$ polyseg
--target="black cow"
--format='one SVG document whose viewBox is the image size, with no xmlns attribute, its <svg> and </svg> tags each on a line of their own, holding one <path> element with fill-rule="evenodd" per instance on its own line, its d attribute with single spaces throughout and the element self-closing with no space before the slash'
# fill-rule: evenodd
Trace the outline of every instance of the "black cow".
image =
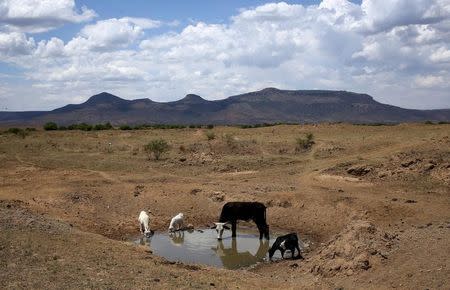
<svg viewBox="0 0 450 290">
<path fill-rule="evenodd" d="M 257 202 L 228 202 L 223 206 L 219 220 L 216 224 L 216 230 L 218 234 L 218 240 L 222 239 L 222 236 L 226 223 L 231 223 L 232 229 L 232 237 L 236 237 L 237 220 L 242 220 L 246 221 L 253 220 L 257 226 L 260 234 L 260 239 L 264 237 L 269 240 L 269 227 L 266 222 L 266 208 L 264 204 Z"/>
<path fill-rule="evenodd" d="M 269 259 L 271 259 L 274 254 L 277 250 L 280 250 L 282 257 L 283 258 L 284 258 L 284 254 L 286 250 L 290 250 L 292 255 L 292 259 L 294 259 L 295 249 L 299 250 L 298 251 L 298 255 L 297 258 L 302 259 L 303 259 L 299 246 L 299 241 L 296 233 L 292 233 L 285 235 L 277 237 L 277 238 L 272 246 L 269 250 Z"/>
</svg>

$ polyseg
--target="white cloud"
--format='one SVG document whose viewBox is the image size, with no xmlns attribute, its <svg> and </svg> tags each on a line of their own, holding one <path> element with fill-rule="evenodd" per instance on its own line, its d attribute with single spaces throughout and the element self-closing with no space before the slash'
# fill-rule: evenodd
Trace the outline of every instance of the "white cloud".
<svg viewBox="0 0 450 290">
<path fill-rule="evenodd" d="M 389 1 L 363 0 L 361 6 L 364 15 L 363 23 L 364 23 L 363 27 L 369 31 L 372 32 L 388 31 L 394 27 L 408 25 L 430 24 L 438 22 L 450 16 L 450 9 L 447 0 L 393 0 Z"/>
<path fill-rule="evenodd" d="M 10 33 L 0 33 L 0 60 L 5 60 L 7 57 L 11 57 L 21 55 L 26 55 L 32 53 L 35 46 L 35 42 L 34 42 L 33 38 L 28 39 L 25 34 L 16 32 Z"/>
<path fill-rule="evenodd" d="M 163 22 L 155 20 L 146 18 L 126 17 L 124 17 L 119 20 L 126 22 L 131 23 L 141 28 L 142 29 L 148 29 L 157 28 L 161 26 Z"/>
<path fill-rule="evenodd" d="M 144 35 L 144 30 L 147 29 L 159 27 L 162 23 L 150 19 L 125 17 L 118 19 L 115 18 L 99 21 L 94 24 L 86 25 L 75 38 L 68 43 L 66 48 L 72 54 L 76 54 L 81 51 L 100 50 L 109 50 L 121 48 L 126 48 Z"/>
<path fill-rule="evenodd" d="M 414 83 L 417 87 L 422 88 L 429 88 L 444 87 L 448 87 L 450 84 L 450 80 L 445 80 L 445 77 L 441 76 L 430 75 L 426 75 L 424 76 L 420 75 L 415 78 Z"/>
<path fill-rule="evenodd" d="M 448 1 L 436 0 L 399 0 L 385 1 L 365 0 L 359 5 L 343 0 L 324 0 L 319 5 L 303 6 L 284 3 L 270 3 L 253 8 L 240 10 L 227 24 L 195 23 L 188 25 L 179 31 L 149 36 L 144 31 L 170 24 L 150 19 L 126 17 L 101 20 L 87 25 L 71 40 L 65 43 L 56 37 L 38 43 L 22 34 L 16 34 L 13 42 L 11 36 L 0 36 L 0 55 L 15 55 L 7 60 L 26 70 L 25 75 L 39 94 L 54 100 L 56 106 L 84 98 L 101 91 L 109 91 L 128 98 L 147 97 L 162 101 L 177 99 L 189 92 L 197 93 L 209 99 L 214 99 L 271 86 L 289 89 L 342 89 L 370 93 L 382 102 L 409 107 L 450 107 L 447 82 L 450 74 L 450 22 L 447 17 L 449 9 Z M 63 98 L 55 99 L 64 90 Z"/>
<path fill-rule="evenodd" d="M 3 0 L 0 4 L 0 24 L 3 30 L 10 31 L 30 32 L 31 33 L 42 32 L 50 30 L 60 26 L 66 23 L 78 23 L 88 21 L 95 17 L 96 13 L 92 10 L 82 7 L 80 11 L 76 9 L 74 0 Z"/>
<path fill-rule="evenodd" d="M 434 62 L 450 62 L 450 50 L 444 47 L 441 47 L 439 48 L 431 54 L 430 59 Z"/>
</svg>

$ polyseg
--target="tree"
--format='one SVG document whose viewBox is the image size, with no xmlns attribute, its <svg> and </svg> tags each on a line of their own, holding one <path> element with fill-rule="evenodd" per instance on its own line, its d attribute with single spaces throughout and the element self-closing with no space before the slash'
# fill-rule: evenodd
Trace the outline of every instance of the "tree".
<svg viewBox="0 0 450 290">
<path fill-rule="evenodd" d="M 315 136 L 311 133 L 307 133 L 305 137 L 306 138 L 300 138 L 300 137 L 296 139 L 296 151 L 299 151 L 306 150 L 310 149 L 315 142 L 313 141 L 314 137 Z"/>
<path fill-rule="evenodd" d="M 207 131 L 205 134 L 207 138 L 208 141 L 213 140 L 214 140 L 216 136 L 215 137 L 215 133 L 212 131 Z"/>
<path fill-rule="evenodd" d="M 161 155 L 166 152 L 169 151 L 170 147 L 168 143 L 163 139 L 155 139 L 150 142 L 144 147 L 145 151 L 149 154 L 153 154 L 155 160 L 159 160 Z"/>
<path fill-rule="evenodd" d="M 53 130 L 57 130 L 58 128 L 57 124 L 54 122 L 46 122 L 48 123 L 44 124 L 43 129 L 44 127 L 44 130 L 48 131 Z"/>
</svg>

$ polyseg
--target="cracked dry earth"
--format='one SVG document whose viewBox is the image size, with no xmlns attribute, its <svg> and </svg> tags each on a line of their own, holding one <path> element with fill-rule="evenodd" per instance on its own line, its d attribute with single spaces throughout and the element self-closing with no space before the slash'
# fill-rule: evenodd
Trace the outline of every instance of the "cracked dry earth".
<svg viewBox="0 0 450 290">
<path fill-rule="evenodd" d="M 450 156 L 449 125 L 414 124 L 391 126 L 355 126 L 343 124 L 280 126 L 249 129 L 214 127 L 216 139 L 207 141 L 205 130 L 191 129 L 83 132 L 73 131 L 50 132 L 36 131 L 24 139 L 10 134 L 0 134 L 0 288 L 5 289 L 31 288 L 36 289 L 99 288 L 103 289 L 194 288 L 227 288 L 256 289 L 267 288 L 320 289 L 450 289 Z M 268 221 L 273 231 L 296 232 L 310 243 L 304 254 L 306 260 L 288 260 L 262 263 L 249 269 L 231 270 L 169 262 L 155 255 L 147 248 L 133 244 L 129 238 L 138 235 L 137 216 L 141 209 L 152 211 L 151 228 L 157 231 L 165 231 L 171 217 L 180 211 L 185 214 L 187 222 L 201 229 L 215 221 L 224 202 L 237 201 L 261 201 L 267 205 Z M 159 161 L 152 161 L 142 147 L 154 138 L 165 138 L 171 145 L 171 150 Z M 295 150 L 295 139 L 308 132 L 314 133 L 315 143 L 310 151 Z"/>
</svg>

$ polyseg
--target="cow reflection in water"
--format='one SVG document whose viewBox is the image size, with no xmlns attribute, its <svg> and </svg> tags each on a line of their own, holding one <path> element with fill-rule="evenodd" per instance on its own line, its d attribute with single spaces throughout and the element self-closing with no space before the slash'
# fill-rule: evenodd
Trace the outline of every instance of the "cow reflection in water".
<svg viewBox="0 0 450 290">
<path fill-rule="evenodd" d="M 176 231 L 171 233 L 170 232 L 169 236 L 171 240 L 171 243 L 175 246 L 181 246 L 184 242 L 184 231 Z"/>
<path fill-rule="evenodd" d="M 143 246 L 150 245 L 151 240 L 152 236 L 147 236 L 149 237 L 143 236 L 142 236 L 139 241 L 139 244 Z"/>
<path fill-rule="evenodd" d="M 260 240 L 258 249 L 255 255 L 254 255 L 248 251 L 242 252 L 238 252 L 237 247 L 237 238 L 232 238 L 231 244 L 231 248 L 225 248 L 222 240 L 218 240 L 218 244 L 216 248 L 212 248 L 220 258 L 222 263 L 225 268 L 232 269 L 249 266 L 261 261 L 265 258 L 269 248 L 269 244 L 268 240 Z"/>
</svg>

